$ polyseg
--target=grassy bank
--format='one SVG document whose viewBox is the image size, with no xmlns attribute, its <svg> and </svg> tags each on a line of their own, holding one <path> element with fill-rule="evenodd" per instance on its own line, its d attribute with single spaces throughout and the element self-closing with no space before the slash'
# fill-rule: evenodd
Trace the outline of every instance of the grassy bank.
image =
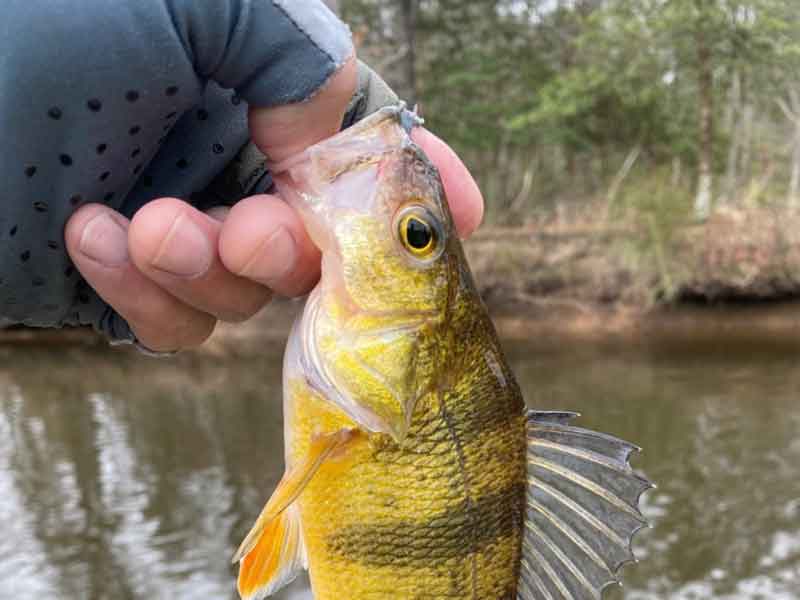
<svg viewBox="0 0 800 600">
<path fill-rule="evenodd" d="M 589 212 L 567 221 L 545 221 L 518 228 L 485 228 L 467 243 L 466 247 L 481 293 L 496 314 L 527 312 L 533 315 L 556 308 L 580 312 L 621 311 L 645 314 L 661 308 L 690 304 L 711 306 L 792 301 L 800 298 L 800 217 L 763 208 L 744 211 L 720 211 L 704 223 L 682 222 L 659 219 L 652 213 L 641 214 L 620 224 L 605 224 L 600 211 Z"/>
</svg>

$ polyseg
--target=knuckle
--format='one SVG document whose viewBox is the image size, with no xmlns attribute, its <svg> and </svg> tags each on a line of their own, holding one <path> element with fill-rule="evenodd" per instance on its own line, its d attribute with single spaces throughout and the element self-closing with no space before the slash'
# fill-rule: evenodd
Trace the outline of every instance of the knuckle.
<svg viewBox="0 0 800 600">
<path fill-rule="evenodd" d="M 273 295 L 270 289 L 262 288 L 255 293 L 251 294 L 243 294 L 239 301 L 237 306 L 223 308 L 215 314 L 219 320 L 232 323 L 241 323 L 250 319 L 258 313 L 267 303 L 271 301 Z"/>
<path fill-rule="evenodd" d="M 186 308 L 185 311 L 173 306 L 160 310 L 154 310 L 134 309 L 127 315 L 127 319 L 138 340 L 147 347 L 155 351 L 173 351 L 198 346 L 208 339 L 214 331 L 216 320 L 213 316 Z M 155 313 L 159 318 L 152 318 Z"/>
<path fill-rule="evenodd" d="M 216 320 L 213 316 L 203 313 L 193 314 L 184 319 L 178 319 L 172 324 L 171 333 L 173 338 L 181 348 L 187 348 L 199 346 L 211 336 L 215 328 Z"/>
<path fill-rule="evenodd" d="M 131 328 L 136 337 L 139 342 L 148 349 L 157 352 L 170 352 L 182 349 L 178 344 L 164 336 L 163 333 L 144 327 L 131 324 Z"/>
<path fill-rule="evenodd" d="M 282 282 L 281 292 L 288 297 L 295 297 L 302 296 L 310 292 L 319 279 L 319 267 L 315 266 L 314 268 L 304 269 L 302 273 L 298 273 Z"/>
<path fill-rule="evenodd" d="M 218 320 L 210 316 L 206 323 L 201 327 L 193 329 L 186 341 L 186 347 L 194 347 L 199 346 L 208 340 L 214 332 Z"/>
</svg>

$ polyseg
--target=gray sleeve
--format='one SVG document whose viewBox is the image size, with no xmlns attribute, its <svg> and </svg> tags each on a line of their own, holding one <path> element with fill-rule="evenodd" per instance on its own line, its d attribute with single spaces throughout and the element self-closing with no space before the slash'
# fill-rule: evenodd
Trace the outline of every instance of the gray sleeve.
<svg viewBox="0 0 800 600">
<path fill-rule="evenodd" d="M 101 202 L 130 216 L 151 198 L 172 195 L 201 202 L 199 195 L 240 152 L 247 142 L 246 103 L 267 106 L 303 101 L 315 93 L 353 52 L 348 29 L 318 0 L 56 0 L 5 0 L 0 28 L 0 138 L 5 144 L 0 166 L 0 326 L 17 323 L 49 327 L 90 323 L 114 339 L 131 339 L 127 325 L 81 280 L 63 249 L 63 227 L 74 210 L 85 202 Z"/>
</svg>

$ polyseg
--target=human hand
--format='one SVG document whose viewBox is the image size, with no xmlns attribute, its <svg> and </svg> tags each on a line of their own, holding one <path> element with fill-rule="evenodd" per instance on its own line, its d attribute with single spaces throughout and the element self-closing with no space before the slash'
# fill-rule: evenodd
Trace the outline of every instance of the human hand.
<svg viewBox="0 0 800 600">
<path fill-rule="evenodd" d="M 130 220 L 105 205 L 89 204 L 79 209 L 68 222 L 64 235 L 70 256 L 90 286 L 127 321 L 141 344 L 155 351 L 173 351 L 199 345 L 208 338 L 218 320 L 240 322 L 250 318 L 268 302 L 274 293 L 291 297 L 308 292 L 319 276 L 319 253 L 308 236 L 297 213 L 275 195 L 263 194 L 243 199 L 231 208 L 217 207 L 204 213 L 178 198 L 160 198 L 143 206 Z M 262 152 L 277 162 L 337 132 L 356 85 L 356 65 L 352 59 L 332 78 L 328 85 L 308 102 L 270 109 L 251 109 L 249 116 L 250 133 Z M 483 211 L 483 201 L 478 187 L 461 161 L 446 144 L 425 129 L 416 129 L 412 135 L 440 171 L 459 235 L 466 237 L 479 226 Z"/>
<path fill-rule="evenodd" d="M 262 156 L 248 144 L 250 137 L 275 161 L 336 132 L 355 85 L 352 44 L 346 27 L 318 0 L 184 2 L 177 0 L 133 3 L 90 0 L 68 4 L 38 0 L 11 0 L 4 15 L 8 35 L 0 37 L 0 103 L 4 108 L 0 134 L 5 144 L 0 169 L 5 194 L 0 213 L 0 326 L 16 323 L 46 327 L 90 324 L 113 340 L 133 342 L 160 352 L 196 346 L 209 335 L 218 319 L 241 321 L 251 315 L 275 293 L 294 295 L 308 290 L 317 275 L 318 257 L 295 215 L 274 196 L 248 198 L 229 210 L 217 207 L 269 189 Z M 419 133 L 454 187 L 471 185 L 461 165 L 433 140 Z M 367 77 L 359 70 L 359 92 L 347 110 L 347 124 L 369 107 L 377 78 Z M 452 192 L 458 221 L 461 207 L 481 202 L 459 201 L 460 191 Z"/>
</svg>

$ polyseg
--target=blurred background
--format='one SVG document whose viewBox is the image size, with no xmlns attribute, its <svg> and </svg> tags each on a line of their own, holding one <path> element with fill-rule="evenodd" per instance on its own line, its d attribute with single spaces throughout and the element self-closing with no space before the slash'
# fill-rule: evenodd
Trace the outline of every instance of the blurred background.
<svg viewBox="0 0 800 600">
<path fill-rule="evenodd" d="M 642 501 L 653 528 L 636 535 L 635 549 L 642 562 L 624 568 L 625 587 L 609 590 L 605 597 L 618 600 L 797 599 L 800 595 L 800 172 L 800 17 L 795 0 L 339 0 L 335 6 L 352 28 L 360 53 L 403 97 L 419 104 L 429 127 L 452 145 L 473 171 L 487 199 L 486 223 L 465 247 L 530 407 L 580 411 L 581 424 L 634 441 L 645 449 L 633 463 L 660 486 Z M 0 599 L 51 598 L 76 599 L 235 598 L 235 569 L 228 561 L 283 472 L 280 374 L 283 345 L 299 301 L 278 301 L 246 326 L 223 326 L 202 349 L 160 361 L 106 346 L 89 332 L 0 331 Z M 282 600 L 309 598 L 303 578 L 278 597 Z"/>
<path fill-rule="evenodd" d="M 493 274 L 482 283 L 501 300 L 562 300 L 641 307 L 678 301 L 767 300 L 791 298 L 798 293 L 797 211 L 800 206 L 800 15 L 793 0 L 341 0 L 338 7 L 353 29 L 361 54 L 405 97 L 419 103 L 429 126 L 455 147 L 476 175 L 487 199 L 486 222 L 514 252 L 491 246 Z"/>
</svg>

